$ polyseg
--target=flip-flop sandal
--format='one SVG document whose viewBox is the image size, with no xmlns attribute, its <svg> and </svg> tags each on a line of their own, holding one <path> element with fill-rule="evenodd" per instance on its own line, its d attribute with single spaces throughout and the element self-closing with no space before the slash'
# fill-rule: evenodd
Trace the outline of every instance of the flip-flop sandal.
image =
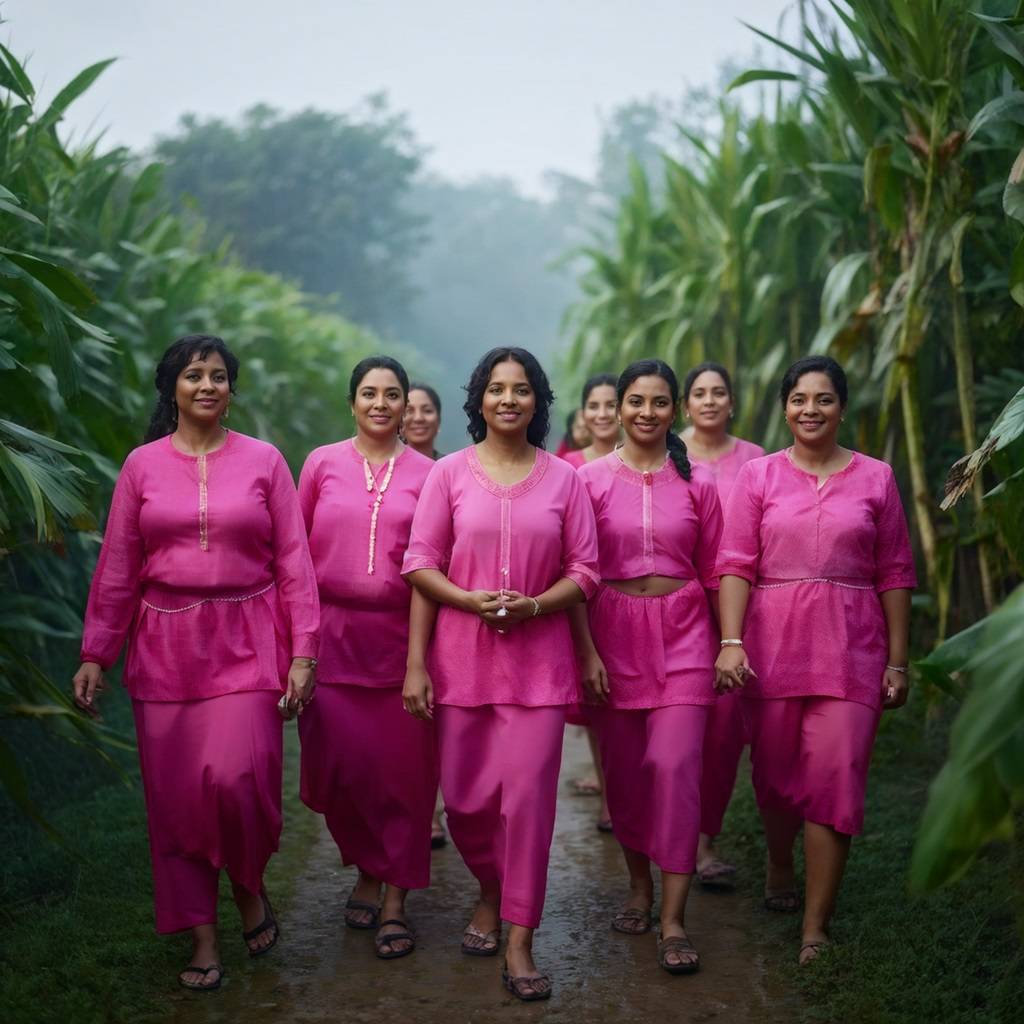
<svg viewBox="0 0 1024 1024">
<path fill-rule="evenodd" d="M 500 927 L 486 933 L 472 925 L 468 925 L 464 931 L 461 946 L 461 952 L 466 955 L 481 957 L 492 957 L 496 955 L 500 944 L 501 932 Z M 467 938 L 474 938 L 482 941 L 485 945 L 477 945 L 467 942 Z"/>
<path fill-rule="evenodd" d="M 506 989 L 518 999 L 525 1002 L 546 1000 L 550 998 L 552 994 L 551 979 L 549 975 L 543 974 L 533 977 L 525 976 L 513 976 L 508 972 L 507 961 L 502 970 L 502 980 Z M 534 986 L 539 982 L 547 983 L 547 988 L 543 988 L 538 991 Z"/>
<path fill-rule="evenodd" d="M 671 953 L 697 953 L 696 949 L 687 938 L 679 937 L 670 937 L 659 940 L 657 947 L 657 957 L 659 966 L 669 973 L 676 975 L 694 974 L 698 972 L 700 967 L 699 956 L 691 962 L 675 963 L 668 963 L 667 956 Z"/>
<path fill-rule="evenodd" d="M 221 964 L 212 964 L 204 968 L 190 965 L 180 972 L 178 976 L 179 986 L 194 991 L 212 992 L 220 988 L 225 972 Z M 188 973 L 200 973 L 204 978 L 212 971 L 219 972 L 216 981 L 211 984 L 184 981 L 184 975 Z"/>
<path fill-rule="evenodd" d="M 763 902 L 766 910 L 782 913 L 793 913 L 799 909 L 799 897 L 795 888 L 787 889 L 765 889 Z"/>
<path fill-rule="evenodd" d="M 820 940 L 804 943 L 801 946 L 798 955 L 798 962 L 801 966 L 805 966 L 815 961 L 822 949 L 830 947 L 832 945 L 831 941 Z M 814 950 L 814 955 L 804 960 L 799 960 L 805 949 Z"/>
<path fill-rule="evenodd" d="M 243 940 L 246 944 L 250 957 L 255 958 L 269 953 L 277 943 L 280 936 L 280 928 L 266 892 L 261 890 L 260 896 L 264 907 L 264 920 L 254 928 L 242 933 Z M 253 948 L 248 944 L 273 927 L 274 932 L 273 938 L 267 945 L 261 948 Z"/>
<path fill-rule="evenodd" d="M 409 931 L 407 922 L 400 919 L 388 919 L 380 922 L 380 928 L 389 925 L 400 926 L 403 930 L 383 935 L 377 934 L 374 938 L 377 957 L 385 960 L 403 957 L 412 953 L 416 948 L 414 935 Z M 385 952 L 385 947 L 392 947 L 394 943 L 399 941 L 409 941 L 410 945 L 405 948 L 398 950 L 392 948 Z"/>
<path fill-rule="evenodd" d="M 356 899 L 350 895 L 344 906 L 344 920 L 347 927 L 357 930 L 375 930 L 378 926 L 379 910 L 378 905 Z M 366 912 L 370 914 L 370 921 L 358 920 L 351 912 Z"/>
<path fill-rule="evenodd" d="M 650 931 L 652 924 L 652 914 L 650 910 L 644 910 L 640 908 L 625 908 L 614 915 L 611 924 L 612 929 L 618 932 L 629 935 L 641 935 Z"/>
<path fill-rule="evenodd" d="M 738 868 L 715 858 L 707 867 L 696 872 L 697 881 L 706 889 L 733 889 L 735 876 Z"/>
</svg>

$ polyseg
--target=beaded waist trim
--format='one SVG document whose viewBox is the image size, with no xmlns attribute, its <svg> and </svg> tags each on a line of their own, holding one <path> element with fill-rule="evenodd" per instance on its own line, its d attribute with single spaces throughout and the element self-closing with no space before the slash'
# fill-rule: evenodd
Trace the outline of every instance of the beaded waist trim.
<svg viewBox="0 0 1024 1024">
<path fill-rule="evenodd" d="M 796 585 L 802 583 L 824 583 L 843 588 L 867 591 L 874 591 L 875 587 L 870 584 L 856 584 L 823 577 L 815 577 L 813 578 L 803 578 L 771 583 L 758 583 L 754 585 L 759 589 L 779 589 Z"/>
<path fill-rule="evenodd" d="M 266 593 L 276 585 L 272 582 L 262 589 L 247 595 L 227 597 L 213 597 L 205 598 L 183 607 L 171 609 L 159 607 L 143 599 L 141 603 L 151 610 L 167 614 L 175 614 L 190 611 L 209 603 L 240 603 L 253 599 Z"/>
</svg>

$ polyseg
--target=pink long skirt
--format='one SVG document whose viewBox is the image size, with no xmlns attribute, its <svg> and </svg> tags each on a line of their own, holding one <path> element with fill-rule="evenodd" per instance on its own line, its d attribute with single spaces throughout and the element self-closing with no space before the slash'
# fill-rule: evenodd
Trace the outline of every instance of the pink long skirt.
<svg viewBox="0 0 1024 1024">
<path fill-rule="evenodd" d="M 471 873 L 484 885 L 500 884 L 502 920 L 533 929 L 540 924 L 544 903 L 550 846 L 554 828 L 556 799 L 565 719 L 565 706 L 528 707 L 515 705 L 488 705 L 476 707 L 436 705 L 435 714 L 440 749 L 441 785 L 451 836 Z"/>
<path fill-rule="evenodd" d="M 157 932 L 170 933 L 216 921 L 219 870 L 226 869 L 232 880 L 255 894 L 260 891 L 265 867 L 278 846 L 282 822 L 282 721 L 276 710 L 278 691 L 245 691 L 206 699 L 180 702 L 133 701 L 151 851 Z"/>
<path fill-rule="evenodd" d="M 707 706 L 686 704 L 646 709 L 619 709 L 602 706 L 593 708 L 591 712 L 600 747 L 606 782 L 607 798 L 615 836 L 624 847 L 642 853 L 664 871 L 687 874 L 694 872 L 700 819 L 700 790 L 703 738 L 709 710 Z"/>
<path fill-rule="evenodd" d="M 722 694 L 710 709 L 704 741 L 701 789 L 701 832 L 712 837 L 720 834 L 724 817 L 733 792 L 739 761 L 744 745 L 749 742 L 740 696 L 734 693 Z"/>
<path fill-rule="evenodd" d="M 366 873 L 389 884 L 406 889 L 426 888 L 430 879 L 430 833 L 438 776 L 434 728 L 404 711 L 400 689 L 323 684 L 299 720 L 301 745 L 301 799 L 312 809 L 323 814 L 345 865 L 354 864 Z"/>
<path fill-rule="evenodd" d="M 759 807 L 793 815 L 795 825 L 804 820 L 828 826 L 843 834 L 854 835 L 862 832 L 868 768 L 881 712 L 862 703 L 829 697 L 744 699 L 743 704 L 750 730 L 753 783 Z"/>
</svg>

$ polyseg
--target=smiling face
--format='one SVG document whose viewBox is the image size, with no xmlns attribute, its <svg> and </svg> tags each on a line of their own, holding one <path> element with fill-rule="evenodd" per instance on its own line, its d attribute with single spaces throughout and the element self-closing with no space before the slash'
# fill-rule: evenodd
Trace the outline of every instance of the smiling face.
<svg viewBox="0 0 1024 1024">
<path fill-rule="evenodd" d="M 582 411 L 584 422 L 592 438 L 596 441 L 607 443 L 615 442 L 618 436 L 618 425 L 616 415 L 617 398 L 614 386 L 605 384 L 594 387 L 590 390 Z"/>
<path fill-rule="evenodd" d="M 726 383 L 719 373 L 713 370 L 706 370 L 697 376 L 692 385 L 686 401 L 686 411 L 695 427 L 711 432 L 725 431 L 733 408 L 733 403 Z"/>
<path fill-rule="evenodd" d="M 406 440 L 411 446 L 427 454 L 431 453 L 440 427 L 440 415 L 428 393 L 422 389 L 414 388 L 410 390 L 406 409 L 403 429 Z"/>
<path fill-rule="evenodd" d="M 205 359 L 195 353 L 176 379 L 175 402 L 177 406 L 179 422 L 183 421 L 204 427 L 218 422 L 226 410 L 230 401 L 230 389 L 229 376 L 223 359 L 219 353 L 211 351 Z"/>
<path fill-rule="evenodd" d="M 496 364 L 491 372 L 482 400 L 481 413 L 489 431 L 509 438 L 519 433 L 525 434 L 536 410 L 536 396 L 523 366 L 514 360 L 508 360 Z"/>
<path fill-rule="evenodd" d="M 645 447 L 662 443 L 673 424 L 677 412 L 668 382 L 659 375 L 640 376 L 626 389 L 619 411 L 624 430 L 632 442 Z"/>
<path fill-rule="evenodd" d="M 786 419 L 795 439 L 811 447 L 828 447 L 834 444 L 843 411 L 838 394 L 829 376 L 821 372 L 811 372 L 801 375 L 787 397 L 785 408 Z"/>
<path fill-rule="evenodd" d="M 352 407 L 358 430 L 373 439 L 383 441 L 392 436 L 396 436 L 402 423 L 406 405 L 406 397 L 395 373 L 391 369 L 373 368 L 366 373 L 358 385 Z"/>
</svg>

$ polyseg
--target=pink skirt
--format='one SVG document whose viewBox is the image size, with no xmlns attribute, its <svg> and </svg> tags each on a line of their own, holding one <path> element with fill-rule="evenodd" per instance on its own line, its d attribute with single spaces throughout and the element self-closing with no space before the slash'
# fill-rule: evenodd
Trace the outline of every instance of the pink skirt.
<svg viewBox="0 0 1024 1024">
<path fill-rule="evenodd" d="M 469 707 L 435 705 L 441 764 L 441 787 L 451 836 L 471 873 L 484 885 L 497 884 L 501 887 L 501 918 L 511 923 L 534 929 L 540 924 L 544 904 L 550 846 L 554 828 L 557 789 L 565 719 L 565 706 L 533 707 L 501 704 Z"/>
<path fill-rule="evenodd" d="M 624 847 L 644 854 L 663 871 L 687 874 L 694 872 L 700 820 L 700 792 L 703 738 L 709 710 L 706 706 L 681 704 L 649 709 L 624 710 L 602 706 L 591 709 L 606 779 L 606 793 L 615 836 Z"/>
<path fill-rule="evenodd" d="M 608 673 L 610 692 L 608 706 L 619 709 L 645 709 L 681 704 L 712 705 L 716 700 L 713 669 L 718 647 L 710 606 L 705 591 L 698 581 L 691 580 L 678 590 L 665 596 L 651 597 L 628 595 L 602 584 L 594 600 L 588 603 L 589 622 L 595 645 Z"/>
<path fill-rule="evenodd" d="M 426 888 L 430 880 L 430 832 L 438 779 L 434 728 L 404 711 L 400 689 L 327 684 L 319 686 L 314 700 L 298 720 L 301 743 L 301 798 L 308 807 L 323 814 L 345 865 L 354 864 L 372 877 L 405 889 Z"/>
<path fill-rule="evenodd" d="M 282 721 L 276 710 L 277 693 L 243 692 L 202 700 L 183 702 L 133 702 L 153 868 L 157 930 L 169 933 L 216 920 L 217 874 L 225 868 L 233 881 L 258 894 L 265 867 L 278 846 L 282 822 Z"/>
<path fill-rule="evenodd" d="M 734 788 L 738 765 L 744 745 L 749 742 L 740 696 L 735 693 L 726 693 L 711 707 L 704 741 L 701 792 L 701 832 L 712 837 L 720 834 L 724 817 Z"/>
</svg>

